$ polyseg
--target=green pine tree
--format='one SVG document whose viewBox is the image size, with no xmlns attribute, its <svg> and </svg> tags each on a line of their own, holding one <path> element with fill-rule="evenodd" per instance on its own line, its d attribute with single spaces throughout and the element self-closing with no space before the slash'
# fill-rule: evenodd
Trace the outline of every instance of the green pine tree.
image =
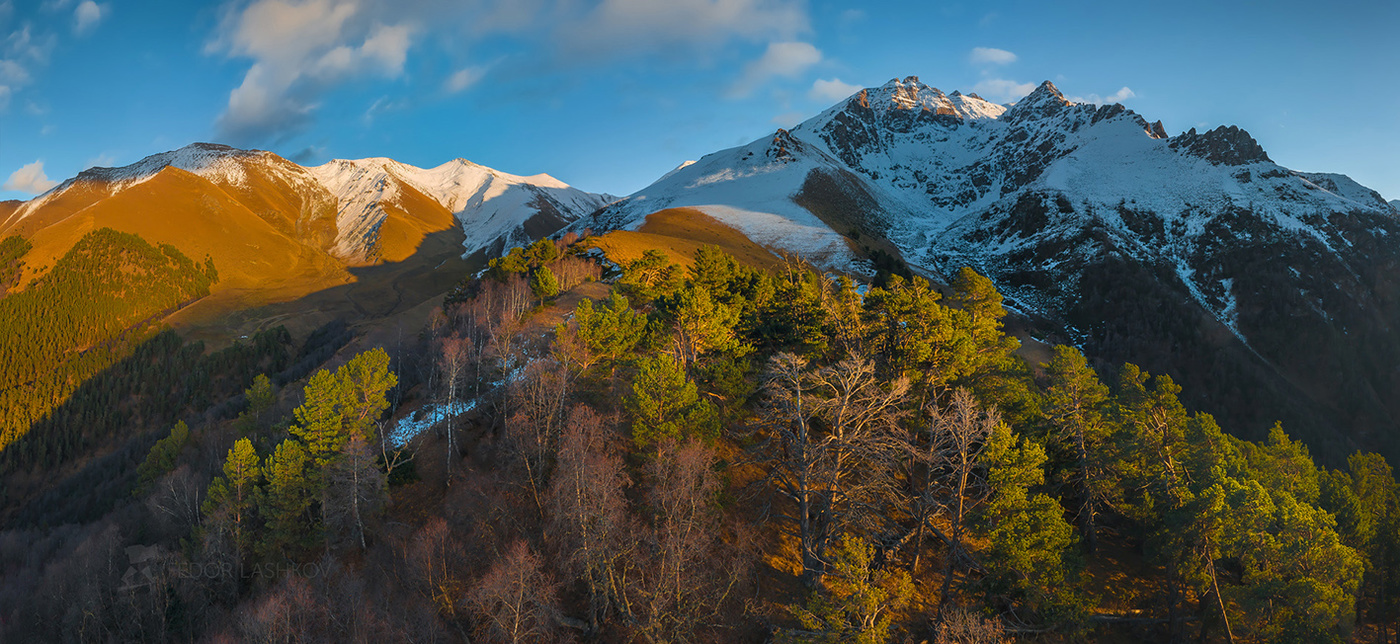
<svg viewBox="0 0 1400 644">
<path fill-rule="evenodd" d="M 133 491 L 134 495 L 139 496 L 147 493 L 158 478 L 174 469 L 179 455 L 188 441 L 189 429 L 184 421 L 179 421 L 172 428 L 168 436 L 158 440 L 142 463 L 137 467 L 137 484 Z"/>
<path fill-rule="evenodd" d="M 294 410 L 295 423 L 288 430 L 299 439 L 318 467 L 322 467 L 338 454 L 348 438 L 344 425 L 345 406 L 351 395 L 347 383 L 323 368 L 313 375 L 304 389 L 305 402 Z"/>
<path fill-rule="evenodd" d="M 1072 487 L 1079 501 L 1079 517 L 1087 551 L 1093 553 L 1097 542 L 1097 516 L 1101 507 L 1114 497 L 1109 453 L 1109 428 L 1102 412 L 1110 394 L 1076 348 L 1061 345 L 1054 347 L 1054 355 L 1046 370 L 1049 378 L 1044 411 L 1056 430 L 1055 437 L 1073 461 Z"/>
<path fill-rule="evenodd" d="M 790 610 L 803 626 L 803 630 L 781 630 L 774 641 L 786 643 L 836 644 L 881 644 L 891 641 L 892 613 L 904 609 L 914 599 L 915 587 L 907 572 L 892 566 L 881 567 L 874 564 L 874 548 L 862 539 L 847 534 L 831 553 L 831 570 L 823 579 L 823 589 L 813 593 L 805 606 L 789 606 Z"/>
<path fill-rule="evenodd" d="M 632 430 L 634 443 L 640 449 L 667 439 L 701 438 L 711 441 L 718 433 L 718 413 L 712 404 L 699 398 L 697 386 L 687 378 L 680 364 L 670 356 L 663 354 L 642 360 L 632 386 L 632 394 L 624 398 L 624 405 L 634 419 Z"/>
<path fill-rule="evenodd" d="M 205 520 L 227 534 L 240 560 L 246 555 L 253 536 L 252 524 L 256 499 L 255 495 L 262 472 L 259 467 L 259 457 L 248 438 L 240 438 L 229 451 L 222 469 L 224 475 L 214 479 L 210 484 L 202 509 Z"/>
<path fill-rule="evenodd" d="M 367 444 L 375 444 L 378 422 L 389 406 L 387 393 L 399 384 L 397 375 L 389 370 L 390 359 L 384 348 L 374 348 L 359 354 L 337 370 L 336 377 L 342 384 L 345 397 L 344 410 L 347 441 L 351 434 L 361 436 Z M 337 451 L 344 447 L 342 440 L 337 447 Z"/>
<path fill-rule="evenodd" d="M 578 326 L 577 333 L 593 355 L 603 364 L 611 368 L 631 352 L 644 336 L 648 321 L 647 315 L 637 312 L 631 308 L 626 298 L 618 290 L 613 290 L 605 304 L 596 307 L 591 300 L 583 299 L 576 307 L 574 318 Z"/>
<path fill-rule="evenodd" d="M 1081 592 L 1080 563 L 1072 552 L 1077 542 L 1073 528 L 1064 520 L 1064 510 L 1056 500 L 1042 493 L 1032 493 L 1032 489 L 1043 484 L 1046 456 L 1042 447 L 1023 438 L 1018 441 L 1010 429 L 1003 422 L 994 429 L 984 449 L 982 461 L 988 465 L 988 482 L 991 493 L 985 512 L 989 533 L 988 575 L 985 581 L 993 589 L 1019 599 L 1034 614 L 1051 623 L 1078 623 L 1088 606 Z"/>
<path fill-rule="evenodd" d="M 530 288 L 535 297 L 542 301 L 559 293 L 559 283 L 553 272 L 547 267 L 540 267 L 534 271 L 530 281 Z"/>
<path fill-rule="evenodd" d="M 265 530 L 258 549 L 267 558 L 292 558 L 315 540 L 308 514 L 315 496 L 310 471 L 313 464 L 306 451 L 298 441 L 289 438 L 281 442 L 262 468 L 266 483 L 258 499 L 259 514 L 265 519 Z"/>
</svg>

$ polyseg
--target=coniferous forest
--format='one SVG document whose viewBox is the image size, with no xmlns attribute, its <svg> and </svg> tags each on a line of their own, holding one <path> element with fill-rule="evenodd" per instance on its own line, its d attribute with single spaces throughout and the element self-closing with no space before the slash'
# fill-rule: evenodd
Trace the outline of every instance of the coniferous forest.
<svg viewBox="0 0 1400 644">
<path fill-rule="evenodd" d="M 899 270 L 884 270 L 869 284 L 793 262 L 759 269 L 706 245 L 684 267 L 657 249 L 615 264 L 575 234 L 515 249 L 454 289 L 425 326 L 392 343 L 375 343 L 342 322 L 297 339 L 280 327 L 213 353 L 159 326 L 160 315 L 207 293 L 216 270 L 132 236 L 98 230 L 37 281 L 0 297 L 0 406 L 7 410 L 0 458 L 7 494 L 0 499 L 0 631 L 6 641 L 507 642 L 979 642 L 1033 641 L 1392 642 L 1400 633 L 1400 486 L 1382 456 L 1359 452 L 1338 463 L 1320 463 L 1279 424 L 1259 443 L 1233 437 L 1259 428 L 1220 427 L 1207 409 L 1188 409 L 1173 378 L 1126 364 L 1097 364 L 1067 345 L 1037 354 L 1006 332 L 1003 299 L 988 279 L 965 267 L 943 286 Z M 26 244 L 0 243 L 0 286 L 11 286 Z"/>
</svg>

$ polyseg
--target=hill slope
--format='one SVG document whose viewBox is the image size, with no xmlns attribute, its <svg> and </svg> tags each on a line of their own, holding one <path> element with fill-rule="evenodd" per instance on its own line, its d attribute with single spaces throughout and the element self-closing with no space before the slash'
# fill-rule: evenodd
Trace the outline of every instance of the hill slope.
<svg viewBox="0 0 1400 644">
<path fill-rule="evenodd" d="M 314 168 L 305 168 L 269 152 L 198 143 L 174 151 L 153 155 L 126 167 L 89 169 L 31 201 L 0 203 L 0 236 L 22 235 L 33 243 L 18 288 L 42 275 L 87 232 L 103 227 L 136 234 L 153 243 L 168 243 L 195 258 L 211 257 L 223 276 L 211 297 L 179 315 L 185 322 L 217 320 L 230 313 L 315 295 L 304 307 L 333 316 L 372 317 L 414 306 L 422 299 L 436 297 L 460 276 L 439 277 L 434 270 L 463 271 L 456 258 L 535 240 L 602 206 L 611 197 L 582 192 L 546 175 L 519 178 L 459 159 L 426 171 L 387 159 L 336 161 Z"/>
</svg>

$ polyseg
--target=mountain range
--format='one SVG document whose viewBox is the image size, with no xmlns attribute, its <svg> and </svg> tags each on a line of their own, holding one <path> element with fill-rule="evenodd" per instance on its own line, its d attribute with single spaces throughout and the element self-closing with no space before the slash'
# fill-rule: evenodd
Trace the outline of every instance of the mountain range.
<svg viewBox="0 0 1400 644">
<path fill-rule="evenodd" d="M 687 207 L 729 224 L 761 244 L 834 268 L 871 271 L 874 251 L 894 249 L 909 267 L 940 282 L 965 265 L 990 276 L 1035 337 L 1076 344 L 1105 366 L 1128 361 L 1188 383 L 1197 407 L 1211 411 L 1237 433 L 1258 439 L 1277 418 L 1329 458 L 1338 458 L 1361 445 L 1394 453 L 1400 416 L 1400 335 L 1392 324 L 1400 310 L 1400 207 L 1343 175 L 1299 172 L 1276 165 L 1250 134 L 1234 126 L 1168 136 L 1164 126 L 1121 106 L 1074 103 L 1047 81 L 1013 106 L 996 105 L 974 94 L 946 93 L 908 77 L 859 92 L 789 130 L 685 164 L 652 185 L 574 224 L 580 230 L 636 229 L 658 210 Z"/>
<path fill-rule="evenodd" d="M 892 267 L 943 282 L 964 265 L 989 276 L 1007 299 L 1025 338 L 1078 345 L 1103 368 L 1129 360 L 1187 384 L 1190 405 L 1217 414 L 1228 430 L 1257 439 L 1278 419 L 1329 462 L 1364 446 L 1396 458 L 1400 443 L 1400 336 L 1394 325 L 1400 305 L 1400 201 L 1389 202 L 1343 175 L 1294 171 L 1277 165 L 1250 134 L 1234 126 L 1176 134 L 1118 104 L 1075 103 L 1047 81 L 1014 105 L 998 105 L 974 94 L 946 93 L 909 77 L 860 91 L 794 128 L 683 165 L 624 199 L 576 190 L 546 175 L 515 177 L 460 159 L 426 170 L 378 157 L 304 167 L 267 152 L 198 143 L 124 167 L 89 169 L 32 201 L 0 203 L 0 236 L 23 235 L 33 244 L 21 284 L 44 270 L 88 231 L 104 225 L 176 246 L 193 258 L 212 257 L 222 279 L 215 289 L 260 294 L 256 302 L 282 301 L 363 278 L 369 268 L 417 262 L 413 276 L 463 268 L 445 260 L 481 252 L 486 256 L 562 230 L 637 231 L 663 211 L 726 226 L 776 254 L 794 254 L 817 266 L 867 276 Z M 443 239 L 430 256 L 415 260 L 436 237 Z"/>
</svg>

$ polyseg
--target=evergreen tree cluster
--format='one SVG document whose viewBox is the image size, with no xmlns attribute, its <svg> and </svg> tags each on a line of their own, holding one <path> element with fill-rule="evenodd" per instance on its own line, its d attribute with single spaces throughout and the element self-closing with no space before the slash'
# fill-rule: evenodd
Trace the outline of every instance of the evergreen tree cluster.
<svg viewBox="0 0 1400 644">
<path fill-rule="evenodd" d="M 155 332 L 153 320 L 206 295 L 218 278 L 211 259 L 197 264 L 169 245 L 152 246 L 138 236 L 103 228 L 86 234 L 49 270 L 20 291 L 0 296 L 0 407 L 6 410 L 0 429 L 0 452 L 5 452 L 75 392 L 82 383 L 126 357 Z M 0 248 L 0 266 L 13 266 L 27 249 L 27 243 L 6 240 Z"/>
<path fill-rule="evenodd" d="M 241 570 L 244 565 L 257 562 L 297 561 L 319 543 L 336 544 L 348 541 L 364 548 L 366 541 L 366 526 L 374 522 L 386 499 L 387 474 L 380 467 L 378 424 L 389 405 L 387 393 L 397 385 L 397 377 L 389 368 L 389 355 L 382 349 L 373 349 L 357 355 L 333 372 L 322 368 L 310 378 L 303 391 L 303 403 L 293 411 L 295 421 L 268 455 L 259 455 L 250 437 L 239 438 L 229 450 L 220 475 L 210 483 L 201 511 L 205 521 L 195 534 L 195 543 L 208 554 L 222 554 Z M 250 410 L 259 405 L 265 378 L 259 377 L 249 391 Z"/>
<path fill-rule="evenodd" d="M 1054 347 L 1046 364 L 1030 364 L 1004 326 L 1007 312 L 990 280 L 965 267 L 941 290 L 921 277 L 890 273 L 868 286 L 792 263 L 775 272 L 747 267 L 714 247 L 702 247 L 687 271 L 656 250 L 622 266 L 605 300 L 582 299 L 551 332 L 531 318 L 544 271 L 572 247 L 551 242 L 510 253 L 425 328 L 419 343 L 428 359 L 399 362 L 419 371 L 407 392 L 384 349 L 372 349 L 310 376 L 289 419 L 268 418 L 283 379 L 240 372 L 219 390 L 243 391 L 246 409 L 223 433 L 168 423 L 132 475 L 144 504 L 165 509 L 179 481 L 196 481 L 198 504 L 175 560 L 227 563 L 236 570 L 313 562 L 330 577 L 309 581 L 291 573 L 221 586 L 172 583 L 149 596 L 151 624 L 183 624 L 185 639 L 492 641 L 1002 642 L 1014 632 L 1057 642 L 1105 639 L 1341 642 L 1369 628 L 1387 639 L 1400 612 L 1400 487 L 1383 457 L 1358 452 L 1339 470 L 1318 467 L 1306 447 L 1276 425 L 1260 443 L 1230 436 L 1205 412 L 1186 408 L 1174 380 L 1125 363 L 1108 379 L 1074 347 Z M 416 398 L 436 413 L 434 426 L 401 450 L 386 444 L 381 424 L 393 400 Z M 419 462 L 423 478 L 389 487 L 387 471 L 425 446 L 446 450 Z M 184 474 L 200 441 L 223 458 L 201 478 Z M 81 624 L 114 629 L 115 614 L 97 600 Z M 171 618 L 213 606 L 218 619 Z"/>
</svg>

